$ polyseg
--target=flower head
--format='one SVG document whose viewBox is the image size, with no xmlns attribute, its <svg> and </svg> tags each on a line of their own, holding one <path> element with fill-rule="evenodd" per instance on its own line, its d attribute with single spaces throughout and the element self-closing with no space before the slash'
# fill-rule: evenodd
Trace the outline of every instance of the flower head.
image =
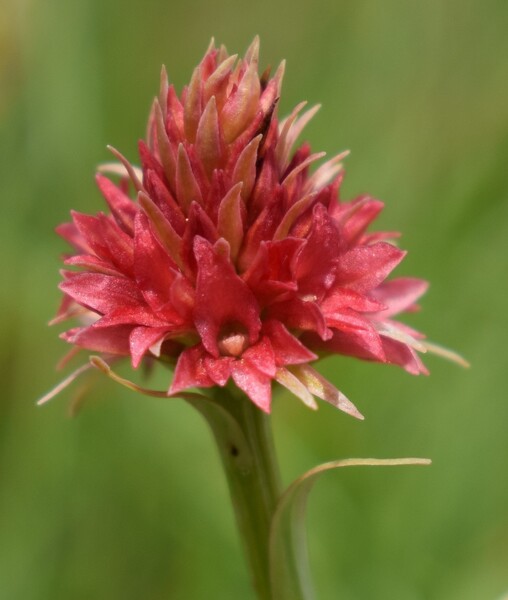
<svg viewBox="0 0 508 600">
<path fill-rule="evenodd" d="M 420 334 L 392 319 L 398 312 L 411 311 L 427 287 L 423 280 L 408 278 L 385 280 L 406 254 L 389 241 L 395 234 L 366 231 L 384 205 L 366 194 L 346 203 L 338 198 L 345 152 L 311 171 L 311 165 L 323 158 L 323 153 L 312 154 L 308 143 L 294 149 L 296 140 L 316 109 L 303 112 L 303 102 L 285 119 L 279 121 L 277 111 L 284 65 L 272 76 L 258 73 L 258 42 L 256 38 L 243 59 L 211 46 L 194 72 L 190 83 L 179 96 L 162 71 L 160 93 L 150 113 L 146 140 L 139 143 L 141 170 L 133 166 L 115 150 L 119 165 L 102 167 L 121 176 L 116 184 L 100 173 L 96 182 L 111 211 L 93 216 L 72 212 L 72 221 L 57 230 L 76 250 L 64 263 L 80 270 L 65 270 L 61 287 L 64 297 L 58 320 L 79 314 L 86 319 L 62 335 L 72 345 L 107 355 L 129 356 L 134 369 L 147 359 L 160 358 L 174 364 L 174 376 L 168 392 L 174 395 L 188 388 L 222 386 L 231 380 L 263 410 L 270 412 L 272 380 L 277 381 L 313 407 L 315 394 L 356 416 L 361 416 L 349 400 L 307 364 L 325 353 L 337 353 L 380 362 L 397 364 L 414 374 L 427 372 L 415 351 L 425 349 Z"/>
</svg>

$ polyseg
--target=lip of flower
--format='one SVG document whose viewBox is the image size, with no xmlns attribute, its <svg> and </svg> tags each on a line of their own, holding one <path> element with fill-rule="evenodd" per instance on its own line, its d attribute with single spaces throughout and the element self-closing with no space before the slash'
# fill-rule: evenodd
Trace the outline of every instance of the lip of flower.
<svg viewBox="0 0 508 600">
<path fill-rule="evenodd" d="M 55 321 L 78 314 L 75 307 L 94 317 L 61 335 L 71 345 L 109 355 L 130 356 L 134 369 L 149 356 L 170 359 L 176 366 L 169 393 L 175 395 L 190 387 L 224 386 L 231 378 L 261 409 L 270 412 L 272 380 L 276 380 L 314 409 L 313 394 L 360 418 L 360 413 L 343 395 L 308 365 L 320 352 L 346 354 L 364 359 L 398 364 L 414 375 L 427 372 L 415 351 L 427 350 L 421 334 L 391 319 L 395 314 L 416 309 L 415 301 L 425 292 L 426 282 L 409 278 L 384 281 L 406 254 L 388 242 L 394 232 L 366 232 L 384 205 L 367 195 L 345 203 L 337 198 L 343 175 L 341 153 L 310 173 L 308 168 L 324 154 L 312 154 L 307 143 L 293 151 L 296 140 L 318 107 L 301 113 L 306 103 L 299 104 L 286 120 L 278 121 L 277 106 L 284 69 L 284 62 L 272 77 L 257 74 L 259 42 L 256 38 L 243 60 L 211 45 L 179 97 L 162 70 L 160 91 L 149 117 L 147 139 L 139 143 L 141 170 L 134 166 L 116 150 L 112 149 L 120 164 L 103 166 L 96 182 L 111 211 L 93 216 L 72 212 L 72 223 L 61 225 L 56 231 L 76 249 L 64 262 L 80 271 L 63 270 L 64 301 Z M 118 186 L 104 175 L 105 171 L 121 177 Z M 136 190 L 136 201 L 129 196 L 129 185 Z"/>
</svg>

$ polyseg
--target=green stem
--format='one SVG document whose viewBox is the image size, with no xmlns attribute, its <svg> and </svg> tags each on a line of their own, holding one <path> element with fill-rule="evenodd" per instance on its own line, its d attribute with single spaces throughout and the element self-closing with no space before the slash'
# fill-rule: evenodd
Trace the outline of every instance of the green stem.
<svg viewBox="0 0 508 600">
<path fill-rule="evenodd" d="M 271 591 L 269 569 L 269 539 L 271 520 L 281 492 L 278 464 L 276 459 L 269 417 L 258 408 L 243 394 L 226 388 L 218 390 L 209 400 L 189 400 L 206 418 L 213 432 L 228 482 L 231 497 L 238 527 L 242 540 L 254 587 L 260 600 L 275 600 Z"/>
</svg>

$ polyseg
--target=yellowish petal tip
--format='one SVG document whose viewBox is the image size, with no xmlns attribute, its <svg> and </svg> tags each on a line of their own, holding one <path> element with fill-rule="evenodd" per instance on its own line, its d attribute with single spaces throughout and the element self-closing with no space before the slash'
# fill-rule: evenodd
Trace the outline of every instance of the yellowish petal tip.
<svg viewBox="0 0 508 600">
<path fill-rule="evenodd" d="M 468 361 L 458 353 L 454 351 L 429 341 L 424 341 L 423 344 L 428 352 L 436 355 L 455 363 L 464 368 L 470 368 L 471 366 L 470 362 Z"/>
</svg>

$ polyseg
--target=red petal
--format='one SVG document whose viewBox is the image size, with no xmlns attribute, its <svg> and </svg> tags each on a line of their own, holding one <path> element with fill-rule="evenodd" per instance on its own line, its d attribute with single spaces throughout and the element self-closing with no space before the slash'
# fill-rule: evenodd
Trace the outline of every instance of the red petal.
<svg viewBox="0 0 508 600">
<path fill-rule="evenodd" d="M 326 296 L 320 304 L 322 310 L 326 316 L 332 316 L 336 313 L 344 309 L 352 309 L 358 312 L 375 312 L 380 311 L 386 308 L 384 304 L 357 292 L 351 289 L 339 287 L 334 287 Z"/>
<path fill-rule="evenodd" d="M 100 213 L 98 217 L 100 225 L 99 235 L 106 242 L 111 258 L 112 264 L 118 268 L 124 274 L 131 276 L 133 272 L 133 247 L 132 238 L 124 232 L 112 218 Z"/>
<path fill-rule="evenodd" d="M 373 327 L 367 326 L 363 328 L 355 327 L 346 328 L 343 324 L 341 330 L 333 329 L 333 336 L 328 340 L 324 342 L 316 336 L 311 336 L 307 335 L 303 336 L 302 340 L 309 348 L 323 349 L 327 351 L 369 360 L 373 360 L 386 363 L 382 340 L 377 332 Z"/>
<path fill-rule="evenodd" d="M 170 291 L 170 296 L 172 304 L 175 309 L 182 317 L 183 321 L 191 321 L 195 302 L 195 289 L 186 277 L 179 273 L 172 285 Z"/>
<path fill-rule="evenodd" d="M 201 191 L 192 167 L 188 154 L 185 149 L 183 144 L 180 144 L 178 150 L 176 176 L 176 186 L 178 202 L 183 209 L 187 214 L 192 202 L 196 201 L 201 205 L 203 201 Z"/>
<path fill-rule="evenodd" d="M 167 327 L 160 327 L 156 328 L 152 327 L 137 327 L 132 330 L 129 339 L 129 344 L 133 367 L 137 368 L 144 356 L 151 347 L 162 339 L 166 334 L 169 331 Z"/>
<path fill-rule="evenodd" d="M 195 273 L 197 267 L 194 252 L 194 241 L 197 236 L 204 238 L 210 242 L 215 243 L 219 237 L 215 226 L 208 215 L 197 202 L 192 202 L 189 212 L 187 226 L 182 241 L 182 246 L 181 255 L 185 265 L 191 273 Z"/>
<path fill-rule="evenodd" d="M 224 386 L 230 378 L 232 365 L 235 360 L 233 357 L 221 357 L 217 359 L 211 356 L 207 356 L 204 360 L 204 364 L 207 372 L 211 379 L 219 386 Z"/>
<path fill-rule="evenodd" d="M 240 360 L 233 363 L 232 368 L 232 377 L 236 385 L 260 408 L 265 412 L 269 414 L 271 407 L 271 378 L 257 370 L 254 366 L 247 361 Z"/>
<path fill-rule="evenodd" d="M 107 275 L 111 275 L 121 277 L 123 274 L 108 262 L 96 257 L 92 255 L 76 255 L 65 259 L 64 263 L 65 265 L 81 267 L 85 268 L 86 270 Z"/>
<path fill-rule="evenodd" d="M 146 306 L 139 305 L 135 307 L 121 306 L 113 310 L 94 324 L 94 327 L 100 328 L 126 324 L 135 325 L 142 325 L 148 327 L 168 327 L 168 320 L 158 317 Z M 176 322 L 178 318 L 176 314 L 173 322 Z"/>
<path fill-rule="evenodd" d="M 202 108 L 202 76 L 200 66 L 195 68 L 185 96 L 184 105 L 184 115 L 185 133 L 190 142 L 194 142 L 197 129 Z"/>
<path fill-rule="evenodd" d="M 160 210 L 169 222 L 177 234 L 181 235 L 185 226 L 185 217 L 182 211 L 161 178 L 153 171 L 149 171 L 146 177 L 147 181 L 147 187 L 150 197 Z"/>
<path fill-rule="evenodd" d="M 253 365 L 257 370 L 271 378 L 275 377 L 277 369 L 274 351 L 268 337 L 265 336 L 254 345 L 247 349 L 242 355 L 242 359 Z"/>
<path fill-rule="evenodd" d="M 283 324 L 275 320 L 268 320 L 263 325 L 263 333 L 269 337 L 275 355 L 275 359 L 278 366 L 305 363 L 319 358 L 304 346 L 304 345 L 285 328 Z"/>
<path fill-rule="evenodd" d="M 77 230 L 84 240 L 86 247 L 90 249 L 92 253 L 105 260 L 111 262 L 111 254 L 107 244 L 103 238 L 102 233 L 102 228 L 98 218 L 90 215 L 86 215 L 75 211 L 71 211 L 73 221 Z"/>
<path fill-rule="evenodd" d="M 175 394 L 190 387 L 212 387 L 215 383 L 210 377 L 207 372 L 204 361 L 206 356 L 206 352 L 201 343 L 183 351 L 178 360 L 176 366 L 173 380 L 169 390 L 169 394 Z"/>
<path fill-rule="evenodd" d="M 312 227 L 308 236 L 306 242 L 298 256 L 296 272 L 300 294 L 311 294 L 318 297 L 322 297 L 326 290 L 330 288 L 334 281 L 335 264 L 343 246 L 338 227 L 328 213 L 323 205 L 317 204 L 313 210 L 313 216 Z"/>
<path fill-rule="evenodd" d="M 272 202 L 272 199 L 279 186 L 279 175 L 273 152 L 268 150 L 262 163 L 261 170 L 257 176 L 255 181 L 255 185 L 249 200 L 250 210 L 257 214 L 259 213 Z M 274 228 L 274 232 L 277 226 L 280 222 L 282 215 L 278 220 Z"/>
<path fill-rule="evenodd" d="M 144 174 L 146 175 L 149 171 L 154 171 L 161 180 L 164 176 L 164 171 L 162 166 L 154 157 L 144 141 L 140 140 L 138 143 L 138 149 L 139 153 Z"/>
<path fill-rule="evenodd" d="M 175 316 L 175 310 L 171 307 L 170 289 L 176 278 L 175 265 L 171 259 L 155 237 L 149 225 L 148 218 L 142 213 L 138 213 L 135 224 L 135 251 L 134 266 L 136 281 L 146 301 L 154 311 L 163 311 L 169 317 Z"/>
<path fill-rule="evenodd" d="M 167 121 L 166 125 L 168 134 L 170 139 L 176 142 L 180 141 L 183 137 L 184 121 L 184 110 L 175 90 L 173 85 L 170 85 L 168 89 L 167 98 Z"/>
<path fill-rule="evenodd" d="M 75 273 L 73 276 L 60 284 L 60 289 L 79 303 L 100 313 L 105 314 L 118 307 L 136 307 L 140 304 L 143 304 L 143 300 L 138 290 L 132 281 L 124 277 L 117 277 L 95 273 Z"/>
<path fill-rule="evenodd" d="M 339 222 L 344 222 L 343 227 L 343 231 L 348 243 L 352 245 L 356 243 L 360 240 L 362 235 L 370 224 L 378 215 L 382 210 L 385 205 L 381 201 L 365 196 L 352 201 L 352 202 L 342 205 L 341 213 L 338 217 Z"/>
<path fill-rule="evenodd" d="M 102 194 L 106 200 L 119 226 L 127 233 L 132 235 L 134 224 L 134 218 L 137 211 L 136 205 L 132 201 L 125 193 L 105 176 L 97 174 L 96 179 L 97 184 Z"/>
<path fill-rule="evenodd" d="M 261 325 L 259 314 L 259 307 L 254 296 L 248 287 L 236 273 L 231 265 L 225 257 L 217 252 L 204 238 L 197 237 L 194 243 L 194 250 L 198 268 L 196 287 L 195 323 L 205 347 L 213 356 L 218 357 L 219 353 L 217 342 L 217 338 L 222 327 L 229 326 L 243 326 L 248 334 L 250 345 L 257 341 Z"/>
<path fill-rule="evenodd" d="M 305 301 L 295 297 L 290 300 L 281 302 L 271 305 L 267 309 L 267 315 L 272 318 L 284 323 L 288 328 L 304 331 L 315 331 L 323 339 L 329 339 L 331 336 L 331 332 L 328 328 L 323 314 L 316 302 L 312 301 Z"/>
<path fill-rule="evenodd" d="M 238 262 L 241 270 L 245 271 L 249 268 L 257 253 L 262 242 L 269 240 L 273 237 L 273 234 L 282 217 L 283 213 L 282 203 L 276 198 L 272 198 L 270 204 L 263 209 L 252 225 L 247 230 L 244 238 L 243 249 L 240 254 Z"/>
<path fill-rule="evenodd" d="M 248 270 L 243 275 L 244 280 L 248 283 L 251 288 L 257 287 L 261 281 L 274 281 L 292 284 L 296 283 L 294 274 L 295 266 L 295 259 L 298 253 L 305 241 L 297 238 L 290 237 L 280 241 L 271 242 L 273 241 L 262 242 L 257 253 Z"/>
<path fill-rule="evenodd" d="M 119 326 L 101 329 L 97 329 L 93 327 L 71 329 L 60 336 L 69 343 L 94 351 L 112 354 L 129 355 L 129 336 L 133 326 L 125 325 Z"/>
<path fill-rule="evenodd" d="M 157 238 L 168 255 L 179 267 L 183 267 L 181 251 L 182 240 L 169 221 L 151 198 L 142 192 L 138 196 L 138 201 L 149 219 Z"/>
<path fill-rule="evenodd" d="M 337 276 L 337 284 L 343 287 L 351 288 L 355 291 L 360 293 L 372 290 L 378 286 L 404 257 L 406 253 L 392 245 L 384 242 L 379 242 L 373 245 L 356 247 L 349 251 L 341 257 L 338 263 Z"/>
</svg>

